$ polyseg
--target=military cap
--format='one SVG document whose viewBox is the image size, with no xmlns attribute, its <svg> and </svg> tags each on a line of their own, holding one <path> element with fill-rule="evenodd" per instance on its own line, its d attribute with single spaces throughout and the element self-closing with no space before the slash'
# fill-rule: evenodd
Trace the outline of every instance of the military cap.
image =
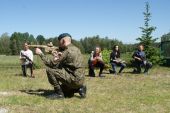
<svg viewBox="0 0 170 113">
<path fill-rule="evenodd" d="M 66 37 L 68 37 L 72 38 L 70 34 L 68 33 L 63 33 L 59 35 L 58 38 L 59 42 L 62 38 Z"/>
</svg>

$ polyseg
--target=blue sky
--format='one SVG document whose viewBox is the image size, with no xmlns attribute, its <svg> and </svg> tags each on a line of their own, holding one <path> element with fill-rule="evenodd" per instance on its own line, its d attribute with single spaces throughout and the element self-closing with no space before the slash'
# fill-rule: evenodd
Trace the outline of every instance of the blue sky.
<svg viewBox="0 0 170 113">
<path fill-rule="evenodd" d="M 74 39 L 78 40 L 87 36 L 91 36 L 98 35 L 102 37 L 108 36 L 110 38 L 115 38 L 125 43 L 134 43 L 139 36 L 141 36 L 141 31 L 138 27 L 143 26 L 144 22 L 143 18 L 143 11 L 145 11 L 145 2 L 149 1 L 151 9 L 152 16 L 150 24 L 157 27 L 156 31 L 153 34 L 154 37 L 160 38 L 164 34 L 170 32 L 170 0 L 0 0 L 0 34 L 7 32 L 10 36 L 14 32 L 27 32 L 34 35 L 35 37 L 40 34 L 46 37 L 46 38 L 58 36 L 60 33 L 67 32 L 71 34 Z"/>
</svg>

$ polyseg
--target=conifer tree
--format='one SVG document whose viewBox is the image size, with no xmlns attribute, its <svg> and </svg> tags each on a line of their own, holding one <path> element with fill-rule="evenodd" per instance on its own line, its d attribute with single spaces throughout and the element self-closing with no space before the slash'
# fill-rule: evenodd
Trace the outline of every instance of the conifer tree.
<svg viewBox="0 0 170 113">
<path fill-rule="evenodd" d="M 146 2 L 145 8 L 146 8 L 144 13 L 143 11 L 144 17 L 144 27 L 140 27 L 140 28 L 142 32 L 142 36 L 136 39 L 140 42 L 139 43 L 144 45 L 146 54 L 146 58 L 154 64 L 159 63 L 160 57 L 159 53 L 159 49 L 154 47 L 154 44 L 158 38 L 153 38 L 152 34 L 156 29 L 156 27 L 149 25 L 150 19 L 151 21 L 150 17 L 151 19 L 150 7 L 148 2 Z"/>
</svg>

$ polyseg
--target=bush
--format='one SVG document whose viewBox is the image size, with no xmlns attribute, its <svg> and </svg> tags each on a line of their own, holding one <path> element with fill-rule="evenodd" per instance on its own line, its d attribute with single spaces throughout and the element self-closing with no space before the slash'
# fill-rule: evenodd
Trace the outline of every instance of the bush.
<svg viewBox="0 0 170 113">
<path fill-rule="evenodd" d="M 105 67 L 108 68 L 110 67 L 110 56 L 111 50 L 105 49 L 103 49 L 102 53 L 104 64 L 105 62 Z"/>
</svg>

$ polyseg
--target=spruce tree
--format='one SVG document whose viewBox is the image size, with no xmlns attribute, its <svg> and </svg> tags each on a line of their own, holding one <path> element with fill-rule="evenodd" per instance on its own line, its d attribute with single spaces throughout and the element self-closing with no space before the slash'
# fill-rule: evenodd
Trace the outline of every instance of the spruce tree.
<svg viewBox="0 0 170 113">
<path fill-rule="evenodd" d="M 144 18 L 144 27 L 140 27 L 140 28 L 142 32 L 142 36 L 136 39 L 138 40 L 140 44 L 144 45 L 146 54 L 146 58 L 154 64 L 159 63 L 160 58 L 159 53 L 159 49 L 154 47 L 154 43 L 156 42 L 157 38 L 153 38 L 152 35 L 152 34 L 156 29 L 156 27 L 149 25 L 150 19 L 151 21 L 150 17 L 151 19 L 150 7 L 148 2 L 146 2 L 145 8 L 145 12 L 143 12 Z"/>
</svg>

